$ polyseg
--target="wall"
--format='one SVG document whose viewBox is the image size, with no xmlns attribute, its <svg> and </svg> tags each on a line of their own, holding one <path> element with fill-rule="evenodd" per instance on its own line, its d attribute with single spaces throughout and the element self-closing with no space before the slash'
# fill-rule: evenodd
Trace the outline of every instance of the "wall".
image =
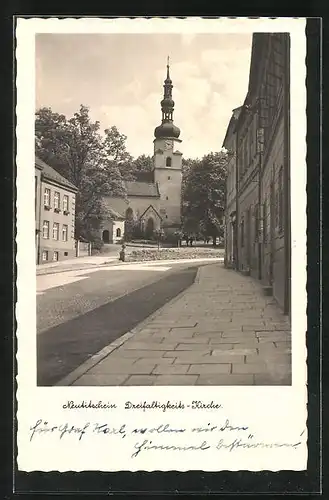
<svg viewBox="0 0 329 500">
<path fill-rule="evenodd" d="M 125 225 L 125 221 L 113 221 L 109 220 L 107 221 L 103 221 L 102 226 L 100 232 L 100 236 L 102 240 L 106 243 L 104 240 L 103 236 L 103 232 L 105 231 L 109 231 L 109 243 L 116 243 L 121 241 L 124 236 Z M 121 234 L 117 235 L 117 231 L 119 229 L 120 233 Z"/>
<path fill-rule="evenodd" d="M 140 217 L 147 208 L 151 205 L 159 212 L 160 208 L 160 202 L 159 198 L 151 197 L 136 197 L 130 197 L 127 202 L 124 198 L 114 197 L 104 197 L 103 201 L 106 206 L 116 211 L 125 218 L 127 208 L 131 208 L 133 210 L 134 218 L 136 219 Z"/>
<path fill-rule="evenodd" d="M 289 140 L 289 59 L 288 55 L 289 41 L 288 34 L 261 34 L 253 35 L 253 44 L 248 92 L 236 126 L 238 147 L 237 154 L 238 184 L 237 204 L 238 234 L 238 256 L 239 270 L 249 272 L 252 276 L 260 278 L 263 285 L 270 290 L 278 303 L 285 311 L 289 312 L 290 249 L 288 244 L 290 240 L 289 187 L 290 171 Z M 230 200 L 230 180 L 228 180 L 228 204 Z"/>
<path fill-rule="evenodd" d="M 238 254 L 239 270 L 248 272 L 253 278 L 258 278 L 259 269 L 258 260 L 257 224 L 258 185 L 258 173 L 256 172 L 254 176 L 244 188 L 243 192 L 239 196 L 239 209 L 238 232 Z"/>
<path fill-rule="evenodd" d="M 155 168 L 154 173 L 154 180 L 158 183 L 160 194 L 160 205 L 159 212 L 163 220 L 162 224 L 164 228 L 171 225 L 180 226 L 181 222 L 181 196 L 182 174 L 182 154 L 175 149 L 182 140 L 172 140 L 173 148 L 165 149 L 165 139 L 156 139 L 154 142 L 154 164 Z M 172 158 L 171 166 L 166 166 L 166 158 Z"/>
<path fill-rule="evenodd" d="M 41 184 L 42 198 L 41 197 L 40 226 L 41 231 L 40 236 L 40 264 L 47 262 L 52 261 L 54 257 L 54 252 L 58 252 L 58 260 L 63 260 L 69 258 L 75 257 L 74 223 L 75 215 L 75 194 L 60 186 L 44 179 Z M 44 206 L 44 192 L 46 188 L 50 189 L 51 196 L 50 201 L 50 208 L 48 211 Z M 60 212 L 56 213 L 54 210 L 54 192 L 60 192 Z M 49 238 L 43 238 L 43 221 L 49 221 Z M 63 196 L 68 195 L 69 199 L 68 212 L 67 216 L 63 212 Z M 53 223 L 59 223 L 59 231 L 58 240 L 53 239 Z M 62 233 L 63 225 L 68 225 L 67 241 L 63 241 L 63 237 Z M 44 260 L 43 252 L 48 252 L 48 259 Z"/>
<path fill-rule="evenodd" d="M 285 276 L 284 228 L 282 223 L 282 219 L 284 211 L 280 194 L 283 188 L 280 175 L 280 170 L 283 174 L 284 158 L 284 123 L 282 114 L 278 124 L 269 153 L 263 166 L 262 179 L 262 201 L 264 208 L 264 226 L 262 274 L 264 286 L 273 286 L 273 295 L 282 308 L 284 306 Z"/>
<path fill-rule="evenodd" d="M 225 265 L 228 267 L 234 267 L 236 258 L 235 223 L 232 223 L 236 216 L 236 141 L 236 136 L 233 130 L 232 122 L 233 116 L 228 129 L 228 136 L 224 143 L 224 147 L 233 154 L 229 160 L 227 169 L 226 194 L 225 226 Z"/>
<path fill-rule="evenodd" d="M 40 244 L 41 238 L 40 229 L 40 216 L 41 212 L 40 208 L 41 208 L 40 204 L 41 186 L 41 170 L 36 167 L 35 170 L 35 237 L 36 259 L 36 264 L 40 263 L 39 262 L 40 256 Z"/>
<path fill-rule="evenodd" d="M 259 200 L 259 156 L 257 152 L 256 141 L 256 132 L 257 116 L 255 104 L 250 111 L 243 110 L 239 118 L 237 133 L 237 144 L 238 196 L 237 226 L 238 232 L 237 243 L 238 269 L 249 274 L 255 278 L 259 278 L 259 257 L 258 234 L 258 215 L 257 215 Z"/>
</svg>

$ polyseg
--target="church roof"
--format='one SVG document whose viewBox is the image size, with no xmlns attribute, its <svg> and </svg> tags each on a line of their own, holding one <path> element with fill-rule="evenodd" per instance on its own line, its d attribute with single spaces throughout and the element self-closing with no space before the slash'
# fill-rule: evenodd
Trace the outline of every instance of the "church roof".
<svg viewBox="0 0 329 500">
<path fill-rule="evenodd" d="M 157 183 L 138 182 L 134 181 L 126 181 L 125 183 L 127 191 L 127 196 L 154 197 L 159 199 L 160 195 Z"/>
<path fill-rule="evenodd" d="M 153 206 L 154 205 L 149 205 L 145 211 L 141 214 L 139 218 L 141 219 L 149 210 L 153 210 L 156 215 L 157 215 L 160 220 L 162 220 L 162 218 L 161 216 L 158 212 Z"/>
</svg>

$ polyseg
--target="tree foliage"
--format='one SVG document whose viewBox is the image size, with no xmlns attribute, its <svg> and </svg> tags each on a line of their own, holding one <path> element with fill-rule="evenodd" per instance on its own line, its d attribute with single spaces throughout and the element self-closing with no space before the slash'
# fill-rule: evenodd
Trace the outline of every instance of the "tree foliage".
<svg viewBox="0 0 329 500">
<path fill-rule="evenodd" d="M 223 227 L 223 219 L 225 207 L 226 178 L 228 158 L 228 154 L 224 152 L 206 154 L 201 160 L 186 160 L 183 166 L 182 203 L 183 225 L 185 231 L 199 233 L 211 236 L 215 241 L 216 237 L 222 235 Z"/>
<path fill-rule="evenodd" d="M 51 108 L 43 107 L 36 112 L 35 129 L 35 147 L 37 155 L 55 169 L 78 188 L 76 199 L 76 220 L 75 229 L 77 238 L 93 239 L 100 226 L 101 221 L 107 214 L 102 202 L 103 196 L 110 195 L 125 195 L 125 188 L 121 169 L 123 162 L 127 160 L 125 153 L 125 138 L 114 127 L 105 132 L 105 137 L 100 136 L 100 122 L 91 120 L 88 107 L 81 105 L 79 110 L 68 120 L 64 115 L 53 112 Z"/>
<path fill-rule="evenodd" d="M 151 172 L 153 169 L 153 160 L 151 156 L 147 156 L 144 154 L 139 156 L 133 161 L 134 166 L 134 170 L 137 172 Z"/>
<path fill-rule="evenodd" d="M 118 168 L 124 180 L 133 180 L 135 167 L 134 168 L 133 158 L 127 150 L 126 145 L 127 136 L 119 132 L 116 126 L 112 126 L 104 131 L 105 132 L 105 136 L 103 144 L 107 157 L 108 163 Z"/>
</svg>

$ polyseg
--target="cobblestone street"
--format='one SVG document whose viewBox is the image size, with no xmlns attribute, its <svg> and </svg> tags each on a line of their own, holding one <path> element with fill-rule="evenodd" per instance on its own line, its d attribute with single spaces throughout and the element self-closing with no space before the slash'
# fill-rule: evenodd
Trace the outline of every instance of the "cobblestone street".
<svg viewBox="0 0 329 500">
<path fill-rule="evenodd" d="M 212 264 L 200 267 L 195 283 L 181 294 L 163 307 L 134 330 L 109 346 L 105 354 L 99 353 L 95 362 L 80 368 L 79 373 L 69 381 L 61 381 L 59 385 L 77 385 L 81 386 L 120 385 L 128 386 L 145 385 L 291 385 L 291 329 L 287 317 L 283 315 L 273 299 L 264 295 L 259 282 L 231 270 L 226 270 L 222 264 Z"/>
</svg>

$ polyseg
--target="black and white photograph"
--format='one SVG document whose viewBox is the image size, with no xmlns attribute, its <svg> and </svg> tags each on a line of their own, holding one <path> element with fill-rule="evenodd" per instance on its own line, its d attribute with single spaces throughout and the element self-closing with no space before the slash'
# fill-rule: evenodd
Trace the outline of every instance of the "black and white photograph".
<svg viewBox="0 0 329 500">
<path fill-rule="evenodd" d="M 303 470 L 307 458 L 306 403 L 306 160 L 305 19 L 203 19 L 199 18 L 105 19 L 26 19 L 19 20 L 17 31 L 17 250 L 18 277 L 17 334 L 19 461 L 23 470 L 63 471 L 168 470 Z M 116 456 L 109 462 L 102 438 L 116 448 Z"/>
<path fill-rule="evenodd" d="M 220 35 L 112 34 L 36 34 L 35 176 L 37 307 L 37 353 L 38 385 L 291 385 L 290 256 L 289 32 Z"/>
</svg>

